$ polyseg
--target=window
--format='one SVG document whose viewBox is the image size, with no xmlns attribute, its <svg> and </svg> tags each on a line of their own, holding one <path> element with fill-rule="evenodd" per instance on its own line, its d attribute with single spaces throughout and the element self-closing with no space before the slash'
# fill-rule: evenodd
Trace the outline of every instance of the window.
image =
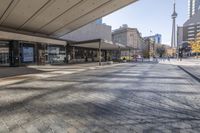
<svg viewBox="0 0 200 133">
<path fill-rule="evenodd" d="M 194 40 L 194 38 L 188 38 L 188 40 Z"/>
<path fill-rule="evenodd" d="M 194 29 L 195 27 L 193 25 L 192 27 L 188 27 L 188 29 Z"/>
<path fill-rule="evenodd" d="M 194 36 L 194 34 L 188 34 L 189 37 Z"/>
<path fill-rule="evenodd" d="M 192 25 L 196 25 L 193 23 L 188 24 L 191 26 Z"/>
<path fill-rule="evenodd" d="M 190 30 L 192 31 L 188 31 L 188 33 L 194 33 L 194 30 Z"/>
</svg>

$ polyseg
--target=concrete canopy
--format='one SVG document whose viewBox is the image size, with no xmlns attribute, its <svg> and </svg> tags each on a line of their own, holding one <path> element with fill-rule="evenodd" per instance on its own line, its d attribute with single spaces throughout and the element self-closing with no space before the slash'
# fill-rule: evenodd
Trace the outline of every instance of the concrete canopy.
<svg viewBox="0 0 200 133">
<path fill-rule="evenodd" d="M 0 29 L 27 33 L 34 34 L 42 35 L 59 38 L 68 33 L 79 28 L 84 25 L 97 19 L 102 17 L 115 11 L 138 0 L 0 0 Z"/>
<path fill-rule="evenodd" d="M 67 44 L 67 42 L 63 40 L 48 38 L 36 36 L 32 36 L 24 34 L 15 33 L 3 31 L 0 31 L 0 40 L 14 40 L 23 41 L 27 41 L 27 39 L 30 43 L 30 41 L 33 42 L 37 42 L 50 44 L 65 45 Z"/>
</svg>

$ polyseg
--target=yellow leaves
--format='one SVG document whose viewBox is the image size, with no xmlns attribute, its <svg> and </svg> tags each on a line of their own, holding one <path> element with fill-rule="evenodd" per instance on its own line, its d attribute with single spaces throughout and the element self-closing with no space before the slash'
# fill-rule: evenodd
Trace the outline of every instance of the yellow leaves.
<svg viewBox="0 0 200 133">
<path fill-rule="evenodd" d="M 192 52 L 197 53 L 195 52 L 200 52 L 200 40 L 198 40 L 190 42 L 192 50 Z"/>
<path fill-rule="evenodd" d="M 194 53 L 199 53 L 200 51 L 200 32 L 199 32 L 196 37 L 195 41 L 192 41 L 188 43 L 191 45 L 192 51 Z"/>
</svg>

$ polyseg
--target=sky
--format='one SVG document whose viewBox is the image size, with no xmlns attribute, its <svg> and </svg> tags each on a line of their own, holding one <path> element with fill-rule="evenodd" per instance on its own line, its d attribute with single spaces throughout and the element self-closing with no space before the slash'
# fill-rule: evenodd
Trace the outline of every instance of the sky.
<svg viewBox="0 0 200 133">
<path fill-rule="evenodd" d="M 175 0 L 139 0 L 139 1 L 117 11 L 103 18 L 103 23 L 105 23 L 112 26 L 112 30 L 119 28 L 121 25 L 126 24 L 130 27 L 133 28 L 137 28 L 144 38 L 144 36 L 149 36 L 153 34 L 157 34 L 157 33 L 162 35 L 162 43 L 170 45 L 171 40 L 172 26 L 172 22 L 171 15 L 173 11 L 173 1 Z M 187 12 L 188 14 L 188 10 L 187 8 L 188 0 L 176 0 L 176 10 L 178 14 L 177 21 L 177 25 L 182 26 L 185 21 L 186 21 L 188 17 Z"/>
</svg>

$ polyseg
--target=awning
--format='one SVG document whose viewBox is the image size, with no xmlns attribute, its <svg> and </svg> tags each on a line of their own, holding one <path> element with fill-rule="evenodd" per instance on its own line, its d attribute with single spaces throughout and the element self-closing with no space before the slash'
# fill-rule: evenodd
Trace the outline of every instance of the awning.
<svg viewBox="0 0 200 133">
<path fill-rule="evenodd" d="M 81 27 L 85 25 L 111 13 L 132 3 L 138 0 L 0 0 L 0 28 L 6 28 L 16 32 L 27 32 L 36 34 L 40 34 L 49 36 L 54 37 L 60 37 Z"/>
<path fill-rule="evenodd" d="M 62 40 L 61 40 L 50 38 L 35 36 L 31 36 L 29 35 L 16 33 L 3 31 L 0 31 L 0 40 L 13 40 L 24 41 L 37 42 L 51 44 L 62 45 L 66 45 L 67 43 L 66 41 Z"/>
</svg>

